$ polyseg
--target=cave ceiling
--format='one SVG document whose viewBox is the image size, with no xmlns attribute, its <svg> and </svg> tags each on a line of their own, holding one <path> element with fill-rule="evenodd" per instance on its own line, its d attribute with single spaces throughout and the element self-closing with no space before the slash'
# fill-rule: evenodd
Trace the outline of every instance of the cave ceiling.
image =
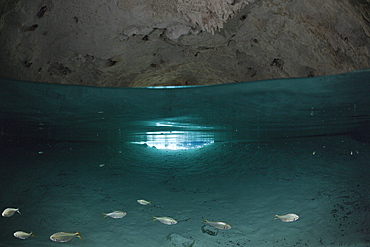
<svg viewBox="0 0 370 247">
<path fill-rule="evenodd" d="M 0 22 L 0 76 L 11 79 L 42 82 L 109 87 L 175 86 L 217 84 L 280 78 L 307 77 L 341 73 L 370 68 L 370 1 L 328 0 L 178 0 L 112 0 L 108 1 L 90 0 L 17 0 L 0 0 L 1 15 Z"/>
</svg>

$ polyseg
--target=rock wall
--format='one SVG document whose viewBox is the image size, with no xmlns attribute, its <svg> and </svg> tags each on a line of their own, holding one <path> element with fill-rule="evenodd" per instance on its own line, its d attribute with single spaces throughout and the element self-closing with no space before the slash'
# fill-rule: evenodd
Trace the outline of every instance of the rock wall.
<svg viewBox="0 0 370 247">
<path fill-rule="evenodd" d="M 370 67 L 370 0 L 349 1 L 321 0 L 223 0 L 213 1 L 183 0 L 174 1 L 164 0 L 111 0 L 107 1 L 89 0 L 0 0 L 0 76 L 13 79 L 68 84 L 78 84 L 96 86 L 131 87 L 170 85 L 187 85 L 214 84 L 277 78 L 303 77 L 346 72 Z M 224 9 L 226 14 L 222 15 L 219 9 Z M 200 1 L 207 5 L 198 7 Z"/>
</svg>

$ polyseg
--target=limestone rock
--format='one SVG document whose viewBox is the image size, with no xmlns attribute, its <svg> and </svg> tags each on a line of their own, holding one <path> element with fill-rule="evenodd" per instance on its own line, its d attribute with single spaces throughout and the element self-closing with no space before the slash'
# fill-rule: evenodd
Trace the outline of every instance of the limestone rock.
<svg viewBox="0 0 370 247">
<path fill-rule="evenodd" d="M 194 246 L 195 240 L 190 239 L 182 236 L 180 234 L 174 233 L 172 233 L 168 235 L 166 239 L 173 245 L 171 246 L 180 247 L 190 247 Z"/>
<path fill-rule="evenodd" d="M 171 27 L 167 28 L 166 35 L 169 39 L 173 40 L 177 40 L 180 36 L 188 34 L 191 30 L 191 27 L 190 27 L 186 25 L 180 25 L 182 24 L 178 25 L 170 26 Z"/>
<path fill-rule="evenodd" d="M 44 0 L 1 0 L 0 5 L 0 77 L 30 81 L 110 87 L 180 86 L 229 83 L 233 82 L 295 77 L 309 77 L 370 68 L 370 1 L 352 0 L 295 0 L 140 0 L 110 1 L 90 0 L 68 1 Z"/>
<path fill-rule="evenodd" d="M 213 236 L 217 236 L 219 230 L 209 225 L 203 225 L 201 228 L 202 233 L 209 234 L 207 235 Z"/>
</svg>

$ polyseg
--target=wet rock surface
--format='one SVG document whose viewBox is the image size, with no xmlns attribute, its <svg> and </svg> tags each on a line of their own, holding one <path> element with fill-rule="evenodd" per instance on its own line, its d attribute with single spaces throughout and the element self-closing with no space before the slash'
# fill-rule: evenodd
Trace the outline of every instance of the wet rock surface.
<svg viewBox="0 0 370 247">
<path fill-rule="evenodd" d="M 216 84 L 277 78 L 308 77 L 346 72 L 370 67 L 370 4 L 366 1 L 323 1 L 313 0 L 281 1 L 267 0 L 245 1 L 240 10 L 232 12 L 234 17 L 227 20 L 202 19 L 207 21 L 197 25 L 195 21 L 203 12 L 194 8 L 186 9 L 188 2 L 179 0 L 177 5 L 172 1 L 111 1 L 107 2 L 84 0 L 65 3 L 53 0 L 17 1 L 5 0 L 0 3 L 0 76 L 13 79 L 68 84 L 76 84 L 96 86 L 129 87 Z M 215 13 L 223 6 L 220 1 L 215 1 L 221 5 L 205 6 Z M 222 25 L 221 29 L 211 25 Z"/>
</svg>

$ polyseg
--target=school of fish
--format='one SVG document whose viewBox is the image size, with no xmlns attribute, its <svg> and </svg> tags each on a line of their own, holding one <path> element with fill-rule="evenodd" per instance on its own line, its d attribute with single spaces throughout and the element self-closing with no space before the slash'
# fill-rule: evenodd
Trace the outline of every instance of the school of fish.
<svg viewBox="0 0 370 247">
<path fill-rule="evenodd" d="M 82 238 L 79 231 L 74 233 L 64 232 L 57 232 L 53 234 L 49 237 L 51 241 L 58 242 L 62 243 L 72 241 L 76 237 L 82 240 Z M 224 230 L 228 230 L 232 228 L 230 224 L 220 221 L 210 221 L 203 218 L 202 224 L 207 224 L 217 229 Z M 283 215 L 279 215 L 275 214 L 273 220 L 279 219 L 283 222 L 293 222 L 299 219 L 299 215 L 292 213 Z M 152 215 L 152 221 L 158 221 L 164 224 L 169 225 L 174 225 L 178 223 L 178 221 L 170 217 L 165 216 L 157 217 Z M 123 211 L 116 210 L 109 213 L 102 213 L 104 218 L 109 217 L 115 219 L 119 219 L 125 217 L 127 213 Z M 17 238 L 23 240 L 28 239 L 30 236 L 35 237 L 32 231 L 29 233 L 22 231 L 17 231 L 12 234 Z M 7 208 L 2 211 L 2 216 L 8 218 L 12 216 L 16 213 L 21 214 L 18 208 Z M 137 200 L 137 202 L 142 205 L 146 206 L 147 205 L 152 205 L 153 202 L 142 199 Z"/>
</svg>

